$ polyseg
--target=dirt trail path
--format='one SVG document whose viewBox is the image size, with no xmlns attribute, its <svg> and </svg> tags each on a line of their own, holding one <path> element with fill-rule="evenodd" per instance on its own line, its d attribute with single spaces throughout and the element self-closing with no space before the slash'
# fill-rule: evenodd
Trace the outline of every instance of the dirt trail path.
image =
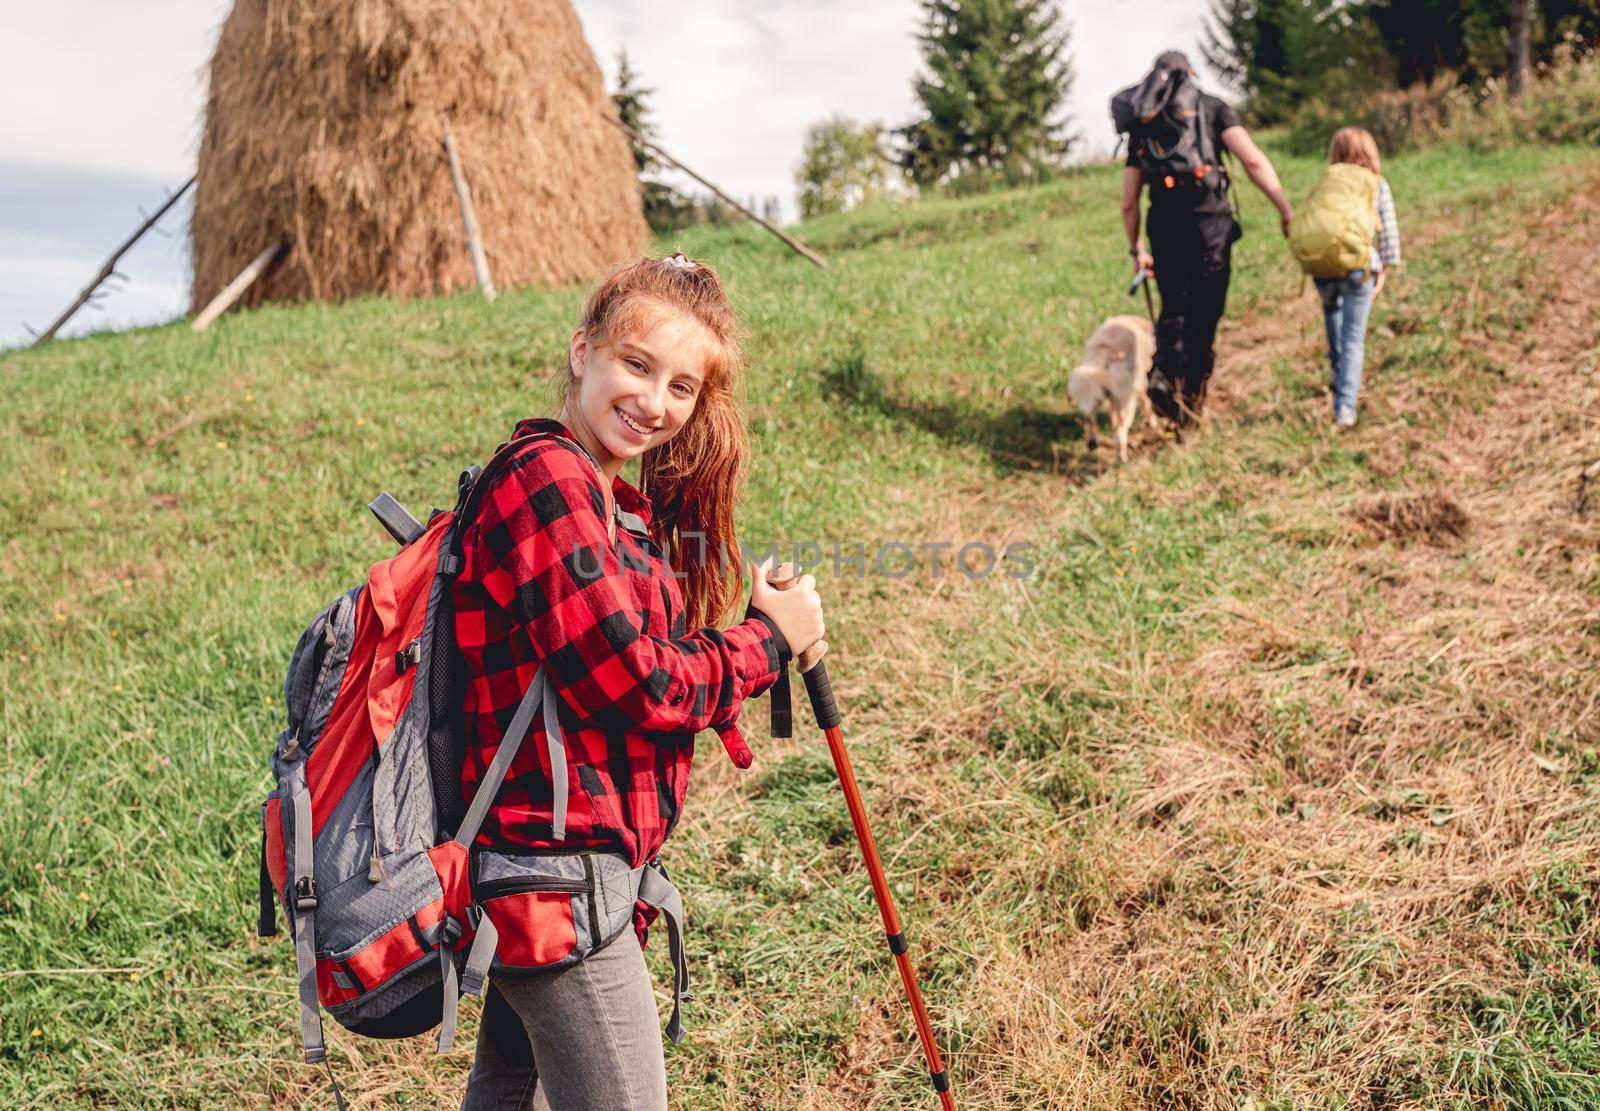
<svg viewBox="0 0 1600 1111">
<path fill-rule="evenodd" d="M 1375 1106 L 1400 1107 L 1430 1056 L 1473 1040 L 1458 999 L 1526 986 L 1506 946 L 1551 915 L 1540 877 L 1565 860 L 1589 886 L 1600 882 L 1600 826 L 1593 817 L 1591 781 L 1600 734 L 1596 593 L 1600 577 L 1600 331 L 1600 190 L 1578 189 L 1553 211 L 1486 249 L 1546 253 L 1523 277 L 1543 307 L 1511 339 L 1493 340 L 1481 325 L 1484 302 L 1512 295 L 1472 285 L 1443 311 L 1455 336 L 1452 359 L 1474 355 L 1494 378 L 1463 403 L 1447 374 L 1390 382 L 1371 374 L 1359 429 L 1327 441 L 1365 454 L 1370 472 L 1398 489 L 1387 497 L 1301 506 L 1278 479 L 1259 477 L 1261 503 L 1331 539 L 1319 582 L 1252 599 L 1198 598 L 1189 620 L 1225 631 L 1182 658 L 1154 660 L 1126 651 L 1124 698 L 1150 701 L 1133 736 L 1089 756 L 1133 793 L 1039 831 L 994 870 L 1084 868 L 1105 878 L 1078 931 L 1029 932 L 1026 952 L 997 954 L 970 1012 L 988 1019 L 966 1052 L 1000 1064 L 966 1093 L 980 1104 L 1018 1098 L 1017 1072 L 1072 1106 L 1235 1107 L 1241 1092 L 1278 1092 L 1315 1103 L 1333 1091 L 1360 1093 Z M 1039 658 L 1011 660 L 997 687 L 952 672 L 925 631 L 1023 610 L 1027 600 L 954 579 L 948 588 L 892 584 L 890 600 L 909 632 L 883 638 L 866 687 L 918 693 L 857 718 L 892 730 L 911 719 L 931 745 L 887 753 L 886 782 L 919 782 L 921 800 L 963 798 L 941 761 L 982 734 L 999 701 L 1020 689 L 1071 689 L 1077 657 L 1124 646 L 1039 644 Z M 1293 415 L 1326 427 L 1320 323 L 1307 298 L 1250 315 L 1225 332 L 1209 437 L 1228 437 L 1240 423 Z M 1078 509 L 1059 476 L 1021 473 L 983 491 L 955 491 L 929 508 L 929 527 L 950 535 L 1043 542 L 1072 528 Z M 840 1064 L 856 1081 L 841 1104 L 837 1077 L 810 1090 L 808 1107 L 863 1103 L 873 1074 L 899 1059 L 890 1021 L 870 1011 Z M 1159 503 L 1149 458 L 1161 445 L 1149 434 L 1136 461 L 1099 479 Z M 1398 303 L 1377 318 L 1368 358 L 1382 357 L 1386 326 L 1415 327 Z M 1301 391 L 1273 381 L 1282 360 L 1307 369 Z M 1416 255 L 1446 233 L 1435 226 L 1410 237 Z M 996 782 L 1009 814 L 1022 803 L 1016 784 Z"/>
<path fill-rule="evenodd" d="M 1454 306 L 1464 342 L 1502 375 L 1481 408 L 1438 403 L 1442 383 L 1371 384 L 1364 423 L 1347 441 L 1406 489 L 1354 505 L 1319 586 L 1241 606 L 1220 598 L 1201 608 L 1234 625 L 1224 644 L 1176 667 L 1191 674 L 1191 705 L 1155 731 L 1171 740 L 1125 753 L 1147 786 L 1105 831 L 1126 880 L 1122 905 L 1079 939 L 1059 983 L 1099 1045 L 1120 1044 L 1133 1103 L 1187 1090 L 1196 1106 L 1223 1106 L 1231 1078 L 1255 1078 L 1307 1100 L 1349 1090 L 1401 1106 L 1418 1058 L 1474 1039 L 1452 997 L 1526 990 L 1527 972 L 1514 967 L 1507 940 L 1546 927 L 1540 876 L 1564 860 L 1593 885 L 1600 842 L 1587 766 L 1600 739 L 1596 585 L 1600 580 L 1600 513 L 1584 501 L 1583 476 L 1600 456 L 1600 310 L 1600 204 L 1589 189 L 1493 249 L 1527 250 L 1560 243 L 1534 277 L 1551 296 L 1531 325 L 1508 341 L 1473 332 L 1474 304 Z M 1224 376 L 1222 425 L 1252 416 L 1271 360 L 1286 358 L 1321 369 L 1321 338 L 1285 322 L 1288 315 L 1251 321 L 1227 338 L 1253 370 Z M 1128 987 L 1194 1020 L 1193 1053 L 1150 1060 Z M 1325 397 L 1309 388 L 1300 401 L 1308 420 L 1327 421 Z M 1337 1007 L 1320 1027 L 1308 1015 Z"/>
</svg>

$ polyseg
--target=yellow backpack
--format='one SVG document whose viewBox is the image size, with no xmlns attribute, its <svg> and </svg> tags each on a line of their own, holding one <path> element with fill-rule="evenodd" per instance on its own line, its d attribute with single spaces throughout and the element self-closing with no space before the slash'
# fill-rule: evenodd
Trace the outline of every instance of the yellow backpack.
<svg viewBox="0 0 1600 1111">
<path fill-rule="evenodd" d="M 1316 278 L 1340 278 L 1358 269 L 1370 269 L 1370 255 L 1378 224 L 1376 205 L 1380 178 L 1368 168 L 1351 163 L 1335 163 L 1326 168 L 1301 208 L 1295 211 L 1289 234 L 1290 250 L 1305 272 Z"/>
</svg>

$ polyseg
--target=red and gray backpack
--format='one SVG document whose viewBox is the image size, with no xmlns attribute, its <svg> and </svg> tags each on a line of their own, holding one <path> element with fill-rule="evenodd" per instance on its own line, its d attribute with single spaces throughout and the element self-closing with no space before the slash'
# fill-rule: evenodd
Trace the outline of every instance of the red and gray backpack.
<svg viewBox="0 0 1600 1111">
<path fill-rule="evenodd" d="M 580 446 L 556 435 L 534 434 L 504 444 L 488 464 L 462 473 L 454 511 L 435 510 L 424 526 L 385 493 L 369 506 L 401 550 L 371 566 L 365 581 L 338 597 L 312 620 L 294 649 L 285 684 L 288 717 L 270 761 L 276 786 L 264 802 L 258 933 L 276 934 L 273 893 L 282 901 L 295 943 L 302 1038 L 307 1062 L 327 1064 L 319 1006 L 355 1033 L 384 1039 L 418 1035 L 440 1026 L 439 1052 L 452 1046 L 459 995 L 482 993 L 488 973 L 560 969 L 576 963 L 631 928 L 636 900 L 659 908 L 666 919 L 675 980 L 669 1037 L 681 1038 L 679 1003 L 688 997 L 680 896 L 656 863 L 635 868 L 621 855 L 582 851 L 552 855 L 504 854 L 473 847 L 475 836 L 535 715 L 542 710 L 554 781 L 562 783 L 567 760 L 556 714 L 557 693 L 541 667 L 521 701 L 471 802 L 465 807 L 459 782 L 466 744 L 460 710 L 464 678 L 453 626 L 452 587 L 462 568 L 461 539 L 489 486 L 516 454 L 537 440 L 553 439 L 589 458 Z M 565 794 L 555 792 L 555 836 L 564 836 Z"/>
</svg>

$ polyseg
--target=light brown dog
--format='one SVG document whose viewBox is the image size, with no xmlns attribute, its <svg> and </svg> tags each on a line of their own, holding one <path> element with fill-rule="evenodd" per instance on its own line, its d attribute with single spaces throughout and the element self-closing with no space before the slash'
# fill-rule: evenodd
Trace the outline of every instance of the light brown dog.
<svg viewBox="0 0 1600 1111">
<path fill-rule="evenodd" d="M 1130 315 L 1118 315 L 1107 319 L 1088 340 L 1081 363 L 1070 373 L 1068 393 L 1083 415 L 1089 448 L 1098 448 L 1097 412 L 1103 401 L 1109 409 L 1120 461 L 1126 461 L 1128 436 L 1138 410 L 1142 407 L 1150 421 L 1150 406 L 1146 390 L 1155 350 L 1155 328 L 1147 318 Z"/>
</svg>

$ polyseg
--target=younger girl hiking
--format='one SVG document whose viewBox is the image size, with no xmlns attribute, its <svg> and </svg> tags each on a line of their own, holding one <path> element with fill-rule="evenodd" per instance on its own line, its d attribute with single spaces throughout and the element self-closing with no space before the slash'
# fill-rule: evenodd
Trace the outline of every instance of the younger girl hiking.
<svg viewBox="0 0 1600 1111">
<path fill-rule="evenodd" d="M 1357 401 L 1363 376 L 1365 334 L 1371 305 L 1383 287 L 1388 271 L 1402 264 L 1399 233 L 1391 190 L 1382 176 L 1378 150 L 1373 136 L 1361 127 L 1344 127 L 1334 134 L 1329 149 L 1329 164 L 1302 208 L 1290 233 L 1291 250 L 1314 281 L 1322 303 L 1328 345 L 1334 420 L 1338 428 L 1351 428 L 1357 421 Z"/>
<path fill-rule="evenodd" d="M 756 568 L 747 618 L 724 630 L 717 623 L 742 594 L 743 573 L 735 554 L 734 504 L 749 450 L 735 395 L 742 369 L 737 319 L 716 273 L 704 264 L 676 255 L 639 261 L 609 276 L 589 299 L 570 342 L 559 420 L 523 420 L 512 434 L 520 446 L 493 479 L 462 541 L 463 566 L 452 596 L 465 673 L 462 705 L 469 739 L 461 785 L 467 801 L 488 771 L 529 686 L 546 683 L 543 709 L 515 756 L 474 842 L 474 883 L 500 937 L 463 1109 L 663 1110 L 667 1105 L 664 1059 L 655 1001 L 641 949 L 654 909 L 632 899 L 626 877 L 654 860 L 682 814 L 696 732 L 715 728 L 735 761 L 747 765 L 750 755 L 734 724 L 743 702 L 772 686 L 791 653 L 822 639 L 822 607 L 810 575 L 780 592 Z M 626 938 L 617 938 L 569 895 L 584 884 L 614 905 L 617 886 L 602 873 L 617 859 Z M 575 935 L 595 948 L 586 958 L 551 971 L 572 949 Z M 633 458 L 640 461 L 640 489 L 618 473 Z"/>
</svg>

